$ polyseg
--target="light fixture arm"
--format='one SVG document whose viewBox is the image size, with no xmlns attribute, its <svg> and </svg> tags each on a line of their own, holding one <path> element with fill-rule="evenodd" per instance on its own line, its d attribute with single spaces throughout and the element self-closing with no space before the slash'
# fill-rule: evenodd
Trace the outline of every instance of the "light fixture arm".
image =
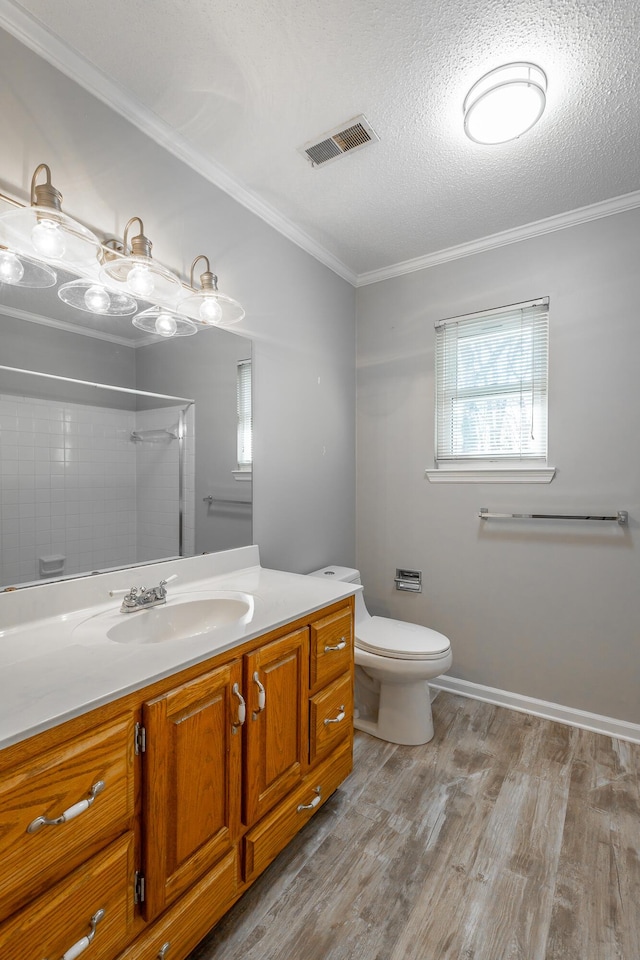
<svg viewBox="0 0 640 960">
<path fill-rule="evenodd" d="M 217 276 L 212 273 L 210 266 L 209 258 L 204 255 L 198 255 L 192 263 L 190 274 L 190 285 L 194 290 L 194 271 L 196 263 L 200 260 L 204 260 L 207 268 L 200 276 L 201 289 L 206 291 L 217 292 Z"/>
<path fill-rule="evenodd" d="M 104 263 L 108 261 L 117 259 L 120 256 L 125 256 L 125 248 L 122 241 L 115 237 L 109 237 L 102 240 L 101 249 L 100 262 Z"/>
<path fill-rule="evenodd" d="M 30 196 L 30 201 L 32 206 L 46 207 L 61 212 L 62 194 L 52 185 L 51 178 L 51 170 L 47 164 L 41 163 L 36 168 L 32 177 Z M 36 180 L 42 170 L 46 172 L 46 181 L 42 184 L 36 184 Z"/>
<path fill-rule="evenodd" d="M 150 258 L 151 256 L 152 243 L 144 234 L 144 226 L 140 217 L 132 217 L 128 222 L 125 228 L 123 241 L 125 251 L 130 250 L 133 256 L 140 256 Z M 128 245 L 128 236 L 129 228 L 135 222 L 139 223 L 140 233 L 131 239 L 130 249 Z"/>
</svg>

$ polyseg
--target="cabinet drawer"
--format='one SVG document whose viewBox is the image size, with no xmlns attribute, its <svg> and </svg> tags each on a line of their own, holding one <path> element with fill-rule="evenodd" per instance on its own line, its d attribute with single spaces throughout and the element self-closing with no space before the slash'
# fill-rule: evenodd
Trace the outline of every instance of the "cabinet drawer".
<svg viewBox="0 0 640 960">
<path fill-rule="evenodd" d="M 238 873 L 237 852 L 235 848 L 227 857 L 173 907 L 168 911 L 118 957 L 118 960 L 157 960 L 164 948 L 163 960 L 183 960 L 187 955 L 218 921 L 226 911 L 235 897 L 238 887 Z"/>
<path fill-rule="evenodd" d="M 311 623 L 311 692 L 314 693 L 321 688 L 330 680 L 350 669 L 353 642 L 351 613 L 347 610 L 338 612 Z"/>
<path fill-rule="evenodd" d="M 71 874 L 64 880 L 0 926 L 0 956 L 5 960 L 57 960 L 74 947 L 79 948 L 84 938 L 91 936 L 93 919 L 103 914 L 96 924 L 87 955 L 87 960 L 111 960 L 130 938 L 133 918 L 133 835 L 129 832 Z"/>
<path fill-rule="evenodd" d="M 244 877 L 247 881 L 255 879 L 270 863 L 337 788 L 352 769 L 352 742 L 351 738 L 332 755 L 307 776 L 300 788 L 263 819 L 244 838 Z"/>
<path fill-rule="evenodd" d="M 127 715 L 49 751 L 38 760 L 10 771 L 0 779 L 0 920 L 37 895 L 104 845 L 106 840 L 123 832 L 129 824 L 134 812 L 133 745 L 134 717 Z M 67 821 L 37 827 L 38 818 L 58 819 L 66 812 Z"/>
<path fill-rule="evenodd" d="M 329 752 L 343 739 L 349 736 L 353 728 L 353 680 L 350 672 L 331 683 L 310 700 L 310 763 Z"/>
</svg>

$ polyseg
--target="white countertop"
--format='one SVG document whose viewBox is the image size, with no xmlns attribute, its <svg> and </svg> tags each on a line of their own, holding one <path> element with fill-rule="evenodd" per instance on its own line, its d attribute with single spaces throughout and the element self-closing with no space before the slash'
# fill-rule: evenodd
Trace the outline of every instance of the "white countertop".
<svg viewBox="0 0 640 960">
<path fill-rule="evenodd" d="M 52 584 L 45 584 L 0 594 L 0 749 L 111 701 L 348 596 L 360 589 L 357 585 L 261 568 L 257 546 L 155 564 Z M 77 628 L 91 617 L 107 613 L 106 621 L 146 615 L 142 612 L 119 614 L 120 599 L 109 598 L 109 591 L 129 588 L 133 583 L 151 586 L 177 572 L 178 580 L 168 586 L 168 603 L 186 593 L 205 591 L 232 591 L 247 594 L 254 599 L 249 622 L 237 622 L 192 638 L 137 645 L 114 642 L 93 632 Z"/>
</svg>

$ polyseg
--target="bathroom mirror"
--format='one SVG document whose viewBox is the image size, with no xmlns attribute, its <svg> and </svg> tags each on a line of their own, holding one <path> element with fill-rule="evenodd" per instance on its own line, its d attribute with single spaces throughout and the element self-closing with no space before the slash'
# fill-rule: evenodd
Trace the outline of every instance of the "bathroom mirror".
<svg viewBox="0 0 640 960">
<path fill-rule="evenodd" d="M 0 589 L 180 556 L 228 549 L 252 543 L 251 340 L 227 329 L 213 327 L 188 337 L 165 339 L 134 328 L 130 318 L 102 317 L 69 307 L 58 298 L 56 289 L 26 289 L 0 284 Z M 239 403 L 244 404 L 245 421 L 239 422 Z"/>
</svg>

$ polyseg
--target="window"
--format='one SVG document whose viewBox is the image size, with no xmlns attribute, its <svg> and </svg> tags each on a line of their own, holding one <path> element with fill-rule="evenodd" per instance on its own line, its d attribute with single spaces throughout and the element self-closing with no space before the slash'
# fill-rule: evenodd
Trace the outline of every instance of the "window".
<svg viewBox="0 0 640 960">
<path fill-rule="evenodd" d="M 436 326 L 436 464 L 439 468 L 485 468 L 493 470 L 522 466 L 546 467 L 547 442 L 548 298 L 439 322 Z M 434 479 L 433 472 L 428 470 L 429 479 Z"/>
<path fill-rule="evenodd" d="M 249 473 L 252 469 L 252 396 L 251 359 L 238 362 L 237 367 L 237 451 L 238 471 Z"/>
</svg>

